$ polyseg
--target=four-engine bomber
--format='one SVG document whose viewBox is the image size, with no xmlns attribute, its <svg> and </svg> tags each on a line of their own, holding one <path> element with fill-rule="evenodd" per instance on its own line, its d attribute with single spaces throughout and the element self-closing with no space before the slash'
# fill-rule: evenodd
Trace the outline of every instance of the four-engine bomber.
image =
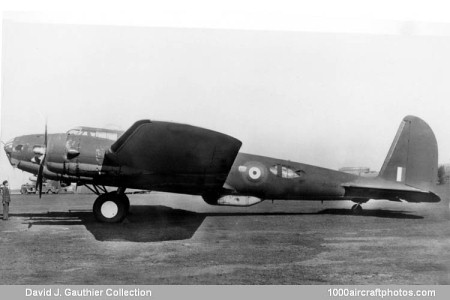
<svg viewBox="0 0 450 300">
<path fill-rule="evenodd" d="M 69 183 L 73 182 L 86 186 L 99 195 L 93 206 L 94 215 L 101 222 L 120 222 L 126 217 L 130 204 L 125 192 L 127 188 L 151 190 L 202 196 L 207 203 L 213 205 L 250 206 L 267 199 L 274 200 L 350 200 L 355 202 L 352 211 L 359 214 L 362 210 L 361 205 L 371 199 L 404 200 L 412 202 L 437 202 L 441 199 L 432 191 L 436 183 L 438 156 L 436 139 L 430 127 L 421 119 L 413 116 L 407 116 L 402 121 L 378 177 L 361 177 L 356 175 L 290 161 L 238 152 L 242 143 L 233 137 L 203 128 L 183 124 L 145 120 L 138 121 L 125 132 L 98 128 L 80 127 L 70 130 L 66 133 L 26 135 L 17 137 L 5 145 L 4 149 L 12 166 L 37 175 L 37 185 L 41 194 L 43 178 Z M 107 192 L 105 186 L 117 187 L 116 192 Z"/>
</svg>

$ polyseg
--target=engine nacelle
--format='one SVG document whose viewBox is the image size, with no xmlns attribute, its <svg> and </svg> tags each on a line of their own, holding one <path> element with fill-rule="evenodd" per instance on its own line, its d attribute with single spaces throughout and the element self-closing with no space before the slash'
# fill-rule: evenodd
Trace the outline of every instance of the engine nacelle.
<svg viewBox="0 0 450 300">
<path fill-rule="evenodd" d="M 228 206 L 236 206 L 245 207 L 254 205 L 264 201 L 260 198 L 255 197 L 251 196 L 235 195 L 227 195 L 218 198 L 214 198 L 208 197 L 203 196 L 205 202 L 211 205 Z"/>
</svg>

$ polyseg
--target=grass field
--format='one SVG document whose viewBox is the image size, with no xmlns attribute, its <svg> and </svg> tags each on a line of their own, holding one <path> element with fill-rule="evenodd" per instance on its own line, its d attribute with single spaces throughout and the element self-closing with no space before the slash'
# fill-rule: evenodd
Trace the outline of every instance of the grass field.
<svg viewBox="0 0 450 300">
<path fill-rule="evenodd" d="M 450 224 L 448 194 L 448 186 L 440 186 L 443 202 L 436 204 L 419 204 L 372 201 L 364 205 L 364 214 L 359 216 L 350 215 L 351 202 L 276 201 L 263 203 L 249 208 L 216 207 L 207 205 L 198 197 L 159 193 L 144 195 L 130 195 L 132 207 L 130 216 L 122 224 L 101 224 L 94 220 L 91 210 L 95 195 L 44 195 L 41 200 L 36 196 L 12 195 L 11 220 L 0 222 L 0 284 L 312 284 L 450 284 Z"/>
</svg>

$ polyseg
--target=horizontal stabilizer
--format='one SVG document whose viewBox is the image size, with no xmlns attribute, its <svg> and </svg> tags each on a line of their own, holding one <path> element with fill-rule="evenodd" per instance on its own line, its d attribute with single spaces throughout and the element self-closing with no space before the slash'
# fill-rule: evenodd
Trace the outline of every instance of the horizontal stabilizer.
<svg viewBox="0 0 450 300">
<path fill-rule="evenodd" d="M 396 184 L 395 182 L 391 182 L 378 180 L 374 180 L 366 183 L 353 183 L 343 184 L 345 191 L 345 198 L 350 200 L 355 199 L 384 199 L 394 201 L 404 200 L 408 202 L 439 202 L 441 198 L 431 191 L 422 190 L 402 184 Z"/>
</svg>

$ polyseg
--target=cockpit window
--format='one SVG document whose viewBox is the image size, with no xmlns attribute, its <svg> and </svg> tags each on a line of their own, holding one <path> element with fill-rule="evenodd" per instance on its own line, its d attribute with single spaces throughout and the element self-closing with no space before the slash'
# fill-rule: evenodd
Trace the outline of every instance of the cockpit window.
<svg viewBox="0 0 450 300">
<path fill-rule="evenodd" d="M 101 138 L 102 138 L 106 139 L 107 137 L 107 136 L 106 132 L 97 131 L 96 133 L 96 137 Z"/>
<path fill-rule="evenodd" d="M 116 141 L 118 137 L 117 133 L 109 132 L 100 131 L 96 131 L 95 134 L 96 137 L 101 138 L 107 139 L 109 140 Z"/>
<path fill-rule="evenodd" d="M 278 164 L 276 165 L 275 165 L 270 168 L 270 172 L 279 177 L 289 179 L 298 178 L 300 177 L 302 172 L 301 170 L 295 171 L 289 167 L 282 165 Z"/>
<path fill-rule="evenodd" d="M 70 135 L 81 135 L 81 130 L 77 128 L 78 129 L 73 129 L 68 131 L 67 134 Z"/>
<path fill-rule="evenodd" d="M 107 139 L 116 141 L 118 138 L 118 134 L 116 133 L 107 133 L 107 137 L 106 137 Z"/>
<path fill-rule="evenodd" d="M 70 135 L 78 135 L 94 137 L 106 139 L 114 141 L 116 141 L 119 137 L 117 132 L 105 131 L 93 128 L 94 129 L 88 129 L 81 127 L 83 128 L 76 128 L 68 131 L 67 134 Z"/>
</svg>

